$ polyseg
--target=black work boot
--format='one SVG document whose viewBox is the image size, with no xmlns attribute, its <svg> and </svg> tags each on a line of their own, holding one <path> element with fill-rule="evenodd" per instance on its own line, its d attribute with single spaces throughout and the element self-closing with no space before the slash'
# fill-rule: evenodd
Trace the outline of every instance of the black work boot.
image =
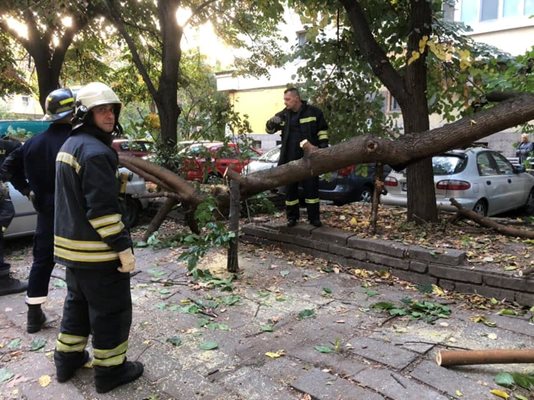
<svg viewBox="0 0 534 400">
<path fill-rule="evenodd" d="M 71 379 L 75 374 L 75 372 L 89 361 L 89 353 L 85 350 L 82 352 L 74 352 L 68 353 L 62 352 L 60 353 L 56 351 L 54 353 L 54 359 L 56 366 L 56 378 L 59 383 L 64 383 Z"/>
<path fill-rule="evenodd" d="M 46 321 L 46 316 L 41 308 L 41 304 L 28 304 L 27 323 L 27 333 L 35 333 L 41 330 L 44 325 Z"/>
<path fill-rule="evenodd" d="M 119 386 L 133 381 L 139 378 L 143 374 L 144 368 L 142 363 L 137 361 L 133 362 L 126 361 L 122 364 L 114 367 L 102 367 L 96 366 L 94 367 L 95 373 L 95 385 L 97 393 L 106 393 Z"/>
<path fill-rule="evenodd" d="M 27 290 L 27 282 L 24 282 L 17 279 L 12 278 L 8 275 L 0 277 L 0 296 L 24 292 Z"/>
</svg>

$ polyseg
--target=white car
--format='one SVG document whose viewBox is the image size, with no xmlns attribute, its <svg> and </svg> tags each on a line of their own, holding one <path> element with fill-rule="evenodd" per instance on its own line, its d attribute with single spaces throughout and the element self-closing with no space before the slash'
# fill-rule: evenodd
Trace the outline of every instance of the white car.
<svg viewBox="0 0 534 400">
<path fill-rule="evenodd" d="M 455 211 L 455 207 L 451 205 L 449 199 L 454 198 L 464 207 L 485 216 L 490 216 L 526 206 L 527 213 L 534 213 L 534 176 L 524 172 L 524 167 L 514 166 L 500 153 L 484 148 L 477 147 L 464 150 L 456 150 L 432 157 L 437 206 L 443 209 Z M 387 205 L 406 206 L 407 202 L 407 187 L 405 171 L 399 172 L 392 171 L 386 178 L 384 183 L 388 193 L 382 197 L 382 203 Z"/>
<path fill-rule="evenodd" d="M 37 222 L 37 214 L 31 202 L 10 184 L 8 184 L 11 198 L 15 211 L 15 215 L 12 221 L 4 233 L 4 238 L 10 238 L 33 235 L 35 231 Z M 124 224 L 130 227 L 134 225 L 139 215 L 140 211 L 148 206 L 148 200 L 145 198 L 139 199 L 131 197 L 134 195 L 142 195 L 146 193 L 146 189 L 145 180 L 136 174 L 123 167 L 118 170 L 122 173 L 128 173 L 129 180 L 126 187 L 126 195 L 124 199 L 121 203 Z"/>
</svg>

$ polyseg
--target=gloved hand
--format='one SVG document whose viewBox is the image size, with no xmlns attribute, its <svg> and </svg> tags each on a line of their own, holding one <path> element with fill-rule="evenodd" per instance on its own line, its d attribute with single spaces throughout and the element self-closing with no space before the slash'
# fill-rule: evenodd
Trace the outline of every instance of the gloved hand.
<svg viewBox="0 0 534 400">
<path fill-rule="evenodd" d="M 37 210 L 36 205 L 36 197 L 34 192 L 32 191 L 30 191 L 27 196 L 29 200 L 30 200 L 35 209 Z"/>
<path fill-rule="evenodd" d="M 129 273 L 134 271 L 135 267 L 135 258 L 133 252 L 131 248 L 122 251 L 118 253 L 121 264 L 122 265 L 118 268 L 117 268 L 119 272 L 125 273 Z"/>
<path fill-rule="evenodd" d="M 274 116 L 268 120 L 268 123 L 271 125 L 277 125 L 281 124 L 282 120 L 279 116 Z"/>
</svg>

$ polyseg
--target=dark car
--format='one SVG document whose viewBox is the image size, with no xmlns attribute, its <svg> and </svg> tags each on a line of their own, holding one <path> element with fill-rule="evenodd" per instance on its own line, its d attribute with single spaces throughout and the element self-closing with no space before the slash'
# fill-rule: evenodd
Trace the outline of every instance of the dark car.
<svg viewBox="0 0 534 400">
<path fill-rule="evenodd" d="M 375 172 L 375 164 L 360 164 L 346 167 L 334 172 L 322 174 L 319 181 L 319 198 L 322 200 L 328 200 L 337 205 L 341 205 L 353 202 L 370 202 L 373 196 Z M 248 164 L 245 171 L 248 174 L 277 166 L 280 152 L 280 146 L 277 146 L 264 154 L 256 160 Z M 383 179 L 391 170 L 390 166 L 384 166 Z"/>
</svg>

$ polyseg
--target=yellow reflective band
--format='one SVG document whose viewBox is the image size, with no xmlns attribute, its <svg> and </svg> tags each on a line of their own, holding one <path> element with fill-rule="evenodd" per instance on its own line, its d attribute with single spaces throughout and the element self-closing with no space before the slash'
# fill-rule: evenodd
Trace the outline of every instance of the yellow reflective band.
<svg viewBox="0 0 534 400">
<path fill-rule="evenodd" d="M 119 214 L 109 214 L 111 215 L 107 215 L 99 217 L 89 220 L 89 222 L 92 226 L 92 227 L 96 229 L 104 226 L 116 223 L 120 221 L 121 221 L 121 215 Z"/>
<path fill-rule="evenodd" d="M 86 345 L 86 343 L 82 343 L 73 345 L 68 345 L 63 343 L 58 340 L 56 342 L 56 350 L 59 352 L 67 352 L 65 353 L 72 352 L 81 352 L 85 349 Z"/>
<path fill-rule="evenodd" d="M 280 126 L 283 126 L 281 127 L 285 126 L 285 122 L 283 120 L 280 124 Z"/>
<path fill-rule="evenodd" d="M 286 206 L 293 206 L 299 204 L 299 200 L 298 199 L 296 200 L 290 200 L 292 201 L 286 200 L 285 202 Z"/>
<path fill-rule="evenodd" d="M 76 173 L 79 173 L 81 167 L 77 160 L 71 155 L 65 152 L 59 152 L 57 156 L 56 161 L 65 163 L 69 165 L 75 169 Z"/>
<path fill-rule="evenodd" d="M 54 244 L 62 247 L 66 247 L 70 249 L 77 250 L 96 250 L 94 251 L 103 250 L 112 250 L 106 243 L 99 241 L 86 241 L 72 240 L 58 236 L 54 236 Z"/>
<path fill-rule="evenodd" d="M 117 260 L 119 258 L 117 253 L 112 251 L 95 253 L 73 251 L 54 246 L 54 254 L 59 257 L 66 260 L 78 262 L 101 262 Z"/>
<path fill-rule="evenodd" d="M 319 140 L 323 140 L 328 139 L 328 132 L 325 130 L 318 132 L 318 136 Z"/>
<path fill-rule="evenodd" d="M 72 344 L 87 343 L 88 339 L 88 337 L 75 335 L 64 333 L 59 333 L 58 338 L 58 340 L 65 344 Z"/>
<path fill-rule="evenodd" d="M 105 227 L 97 229 L 98 234 L 103 238 L 114 235 L 119 233 L 124 229 L 124 225 L 122 221 L 115 224 Z"/>
<path fill-rule="evenodd" d="M 317 120 L 317 118 L 313 116 L 311 117 L 302 118 L 298 121 L 302 124 L 315 121 Z"/>
<path fill-rule="evenodd" d="M 67 104 L 72 103 L 74 102 L 74 98 L 70 97 L 72 98 L 67 98 L 63 100 L 62 99 L 59 103 L 60 105 L 64 105 Z"/>
<path fill-rule="evenodd" d="M 62 352 L 81 352 L 85 349 L 88 339 L 87 337 L 73 335 L 62 333 L 60 333 L 56 342 L 56 350 Z"/>
<path fill-rule="evenodd" d="M 122 343 L 116 347 L 112 349 L 104 349 L 106 350 L 98 349 L 93 349 L 93 353 L 94 357 L 93 361 L 93 365 L 100 366 L 110 366 L 119 365 L 124 362 L 126 352 L 128 348 L 128 340 Z"/>
<path fill-rule="evenodd" d="M 310 204 L 314 204 L 319 203 L 320 199 L 319 198 L 316 198 L 312 199 L 305 199 L 305 203 Z"/>
</svg>

